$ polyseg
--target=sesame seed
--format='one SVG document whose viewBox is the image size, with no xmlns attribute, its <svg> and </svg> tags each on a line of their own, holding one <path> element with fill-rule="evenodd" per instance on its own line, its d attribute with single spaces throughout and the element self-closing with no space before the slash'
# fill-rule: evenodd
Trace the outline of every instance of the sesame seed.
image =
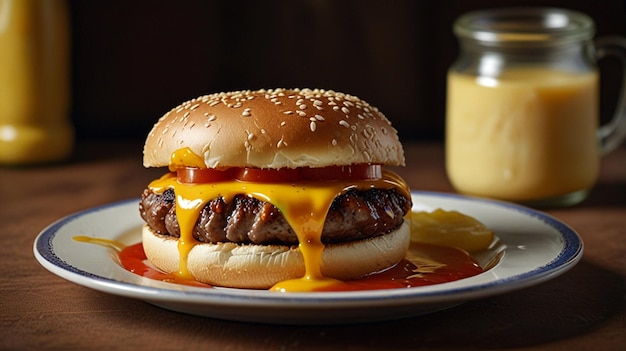
<svg viewBox="0 0 626 351">
<path fill-rule="evenodd" d="M 280 126 L 285 126 L 286 124 L 285 120 L 284 122 L 283 120 L 280 124 Z"/>
<path fill-rule="evenodd" d="M 313 103 L 314 106 L 318 107 L 322 105 L 324 103 L 320 100 L 314 100 Z"/>
<path fill-rule="evenodd" d="M 310 128 L 312 132 L 315 132 L 316 128 L 316 123 L 315 121 L 311 121 L 310 124 Z"/>
<path fill-rule="evenodd" d="M 302 117 L 306 117 L 306 112 L 302 111 L 297 111 L 297 114 Z"/>
<path fill-rule="evenodd" d="M 242 113 L 242 116 L 248 117 L 251 116 L 251 110 L 250 108 L 246 108 Z"/>
<path fill-rule="evenodd" d="M 255 139 L 255 135 L 253 133 L 249 133 L 251 134 L 248 134 L 247 138 L 250 142 L 251 141 Z"/>
<path fill-rule="evenodd" d="M 214 106 L 215 106 L 221 102 L 217 100 L 215 100 L 213 101 L 210 103 L 209 102 L 209 106 L 213 107 Z"/>
<path fill-rule="evenodd" d="M 302 110 L 303 110 L 307 108 L 307 105 L 305 104 L 300 104 L 298 107 Z"/>
<path fill-rule="evenodd" d="M 350 124 L 344 120 L 340 120 L 338 123 L 342 126 L 348 128 L 350 128 Z"/>
<path fill-rule="evenodd" d="M 216 120 L 217 117 L 215 115 L 211 115 L 208 117 L 208 121 L 210 122 Z"/>
<path fill-rule="evenodd" d="M 333 106 L 333 110 L 336 111 L 340 110 L 339 109 L 339 107 L 337 106 Z"/>
<path fill-rule="evenodd" d="M 296 105 L 300 105 L 304 103 L 304 100 L 303 99 L 299 99 L 296 101 Z"/>
<path fill-rule="evenodd" d="M 190 114 L 190 113 L 188 110 L 183 116 L 183 118 L 187 118 Z"/>
<path fill-rule="evenodd" d="M 331 144 L 334 146 L 336 146 L 338 142 L 337 141 L 336 139 L 332 139 Z"/>
<path fill-rule="evenodd" d="M 350 112 L 350 110 L 346 107 L 345 106 L 341 108 L 341 111 L 346 114 L 349 114 Z"/>
<path fill-rule="evenodd" d="M 293 114 L 295 112 L 291 111 L 284 111 L 283 113 L 287 115 Z"/>
<path fill-rule="evenodd" d="M 201 104 L 197 103 L 195 104 L 189 108 L 191 109 L 189 110 L 194 110 L 200 106 L 200 105 Z"/>
<path fill-rule="evenodd" d="M 316 114 L 315 117 L 318 121 L 324 121 L 325 119 L 324 117 L 318 114 Z"/>
</svg>

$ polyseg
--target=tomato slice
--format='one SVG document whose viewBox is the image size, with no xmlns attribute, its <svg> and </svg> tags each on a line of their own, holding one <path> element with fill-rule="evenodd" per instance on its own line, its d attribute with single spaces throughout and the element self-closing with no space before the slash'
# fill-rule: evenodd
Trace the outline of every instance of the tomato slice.
<svg viewBox="0 0 626 351">
<path fill-rule="evenodd" d="M 294 182 L 302 179 L 300 173 L 300 169 L 296 168 L 292 169 L 288 168 L 274 169 L 269 169 L 251 168 L 245 167 L 247 168 L 241 168 L 236 174 L 236 179 L 243 181 L 254 182 L 277 183 L 283 183 Z"/>
<path fill-rule="evenodd" d="M 204 169 L 189 167 L 184 168 L 177 168 L 177 178 L 179 182 L 184 183 L 190 183 L 194 184 L 205 183 L 213 183 L 226 181 L 234 179 L 234 169 L 230 168 L 224 170 L 210 169 L 211 168 Z"/>
<path fill-rule="evenodd" d="M 378 179 L 382 178 L 382 169 L 381 165 L 359 164 L 354 165 L 340 166 L 330 166 L 318 168 L 301 168 L 303 178 L 309 180 L 365 180 Z"/>
<path fill-rule="evenodd" d="M 316 168 L 303 167 L 299 168 L 264 169 L 256 168 L 230 168 L 223 170 L 194 168 L 190 167 L 182 168 L 177 169 L 177 177 L 180 183 L 210 183 L 237 180 L 250 182 L 283 183 L 311 180 L 331 181 L 338 180 L 365 180 L 378 179 L 382 178 L 382 165 L 358 164 L 357 165 L 337 166 L 332 166 Z"/>
</svg>

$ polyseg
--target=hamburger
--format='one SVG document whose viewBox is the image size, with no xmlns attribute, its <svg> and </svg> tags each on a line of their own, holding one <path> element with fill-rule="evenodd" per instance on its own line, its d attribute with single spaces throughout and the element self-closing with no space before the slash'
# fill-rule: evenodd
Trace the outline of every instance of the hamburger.
<svg viewBox="0 0 626 351">
<path fill-rule="evenodd" d="M 405 165 L 403 148 L 391 123 L 377 108 L 352 95 L 317 89 L 277 89 L 218 93 L 195 98 L 176 107 L 160 118 L 146 138 L 143 154 L 144 167 L 169 167 L 163 176 L 151 182 L 142 194 L 139 209 L 143 219 L 142 242 L 147 259 L 160 270 L 215 286 L 290 291 L 309 291 L 339 281 L 357 279 L 392 267 L 405 257 L 410 241 L 409 221 L 404 219 L 412 205 L 408 186 L 399 176 L 384 167 Z"/>
</svg>

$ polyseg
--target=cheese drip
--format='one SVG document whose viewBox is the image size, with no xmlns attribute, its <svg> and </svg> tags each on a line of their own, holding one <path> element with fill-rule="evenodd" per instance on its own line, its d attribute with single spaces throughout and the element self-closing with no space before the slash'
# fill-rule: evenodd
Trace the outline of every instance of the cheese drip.
<svg viewBox="0 0 626 351">
<path fill-rule="evenodd" d="M 408 187 L 398 175 L 389 171 L 383 171 L 383 177 L 379 180 L 345 181 L 302 181 L 289 184 L 273 183 L 261 183 L 232 180 L 215 183 L 197 184 L 179 183 L 175 172 L 170 172 L 149 184 L 149 188 L 156 193 L 162 193 L 168 189 L 173 189 L 176 195 L 176 213 L 180 230 L 180 237 L 178 241 L 179 261 L 179 276 L 189 279 L 194 279 L 193 275 L 188 271 L 187 264 L 188 255 L 195 245 L 199 243 L 193 236 L 193 231 L 201 210 L 210 200 L 221 197 L 227 202 L 232 201 L 235 195 L 244 194 L 272 204 L 279 209 L 298 237 L 300 250 L 304 259 L 305 274 L 302 278 L 279 283 L 271 289 L 279 291 L 312 291 L 317 288 L 337 283 L 336 280 L 324 277 L 321 271 L 323 246 L 321 239 L 322 231 L 326 216 L 334 199 L 339 195 L 351 189 L 366 190 L 372 188 L 388 189 L 395 188 L 410 197 Z"/>
</svg>

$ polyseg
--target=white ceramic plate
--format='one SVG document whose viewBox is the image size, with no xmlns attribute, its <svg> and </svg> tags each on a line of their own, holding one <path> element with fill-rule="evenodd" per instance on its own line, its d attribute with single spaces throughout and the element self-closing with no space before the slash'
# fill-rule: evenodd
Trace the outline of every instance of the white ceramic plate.
<svg viewBox="0 0 626 351">
<path fill-rule="evenodd" d="M 163 308 L 196 315 L 231 320 L 268 323 L 303 324 L 334 324 L 384 320 L 420 315 L 456 305 L 466 301 L 520 289 L 554 278 L 573 267 L 582 258 L 583 244 L 577 233 L 565 224 L 546 214 L 519 205 L 441 193 L 413 192 L 414 210 L 433 210 L 437 208 L 459 211 L 477 218 L 494 231 L 499 241 L 476 257 L 483 265 L 497 257 L 497 265 L 484 273 L 458 281 L 422 287 L 385 290 L 340 292 L 285 293 L 257 290 L 218 288 L 200 288 L 162 282 L 141 277 L 127 271 L 118 264 L 114 253 L 106 248 L 73 240 L 78 235 L 115 240 L 127 245 L 134 244 L 141 240 L 140 228 L 143 222 L 138 213 L 138 198 L 79 212 L 53 223 L 39 234 L 34 243 L 34 255 L 41 265 L 53 273 L 74 283 L 111 294 L 140 299 Z"/>
</svg>

